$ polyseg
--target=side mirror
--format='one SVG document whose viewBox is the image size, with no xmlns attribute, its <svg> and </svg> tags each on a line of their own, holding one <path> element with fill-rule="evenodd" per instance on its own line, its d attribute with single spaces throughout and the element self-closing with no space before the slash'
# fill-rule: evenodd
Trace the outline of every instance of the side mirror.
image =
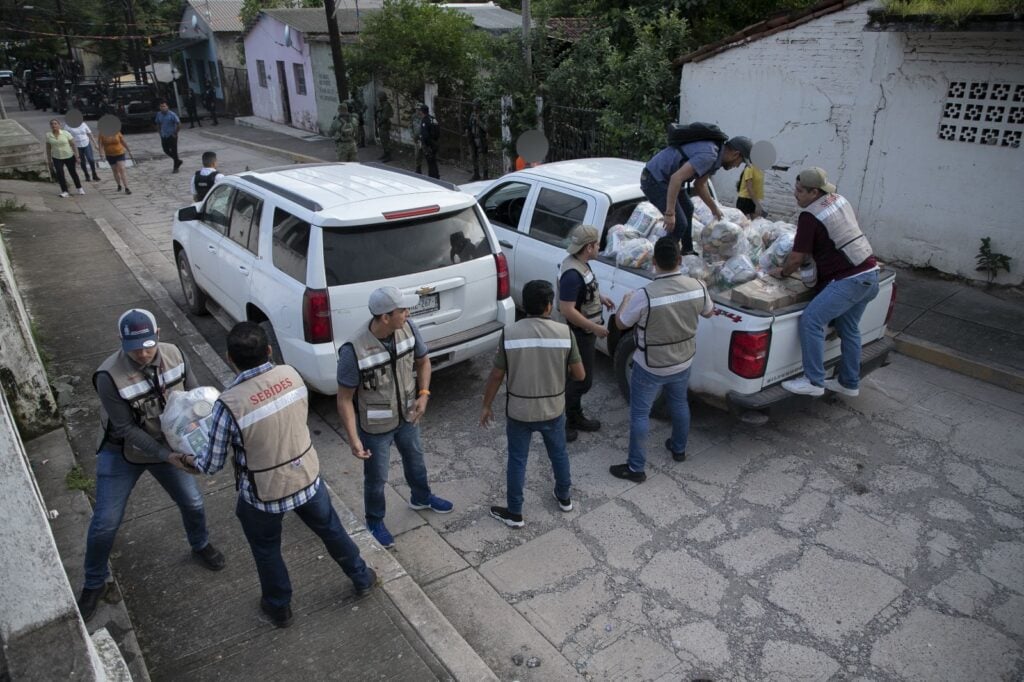
<svg viewBox="0 0 1024 682">
<path fill-rule="evenodd" d="M 188 221 L 192 221 L 200 219 L 200 213 L 195 206 L 191 205 L 179 209 L 177 216 L 178 220 L 182 222 Z"/>
</svg>

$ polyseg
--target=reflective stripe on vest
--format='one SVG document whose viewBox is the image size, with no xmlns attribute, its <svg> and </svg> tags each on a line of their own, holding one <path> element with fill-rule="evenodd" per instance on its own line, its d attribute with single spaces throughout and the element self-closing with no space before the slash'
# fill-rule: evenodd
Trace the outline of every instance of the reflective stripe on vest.
<svg viewBox="0 0 1024 682">
<path fill-rule="evenodd" d="M 221 395 L 219 400 L 231 414 L 240 432 L 245 461 L 243 471 L 256 498 L 263 502 L 271 502 L 287 498 L 305 489 L 314 483 L 319 473 L 319 460 L 307 426 L 308 410 L 308 391 L 300 376 L 291 366 L 277 365 L 266 371 L 228 388 Z"/>
<path fill-rule="evenodd" d="M 148 392 L 153 388 L 149 379 L 145 379 L 136 383 L 118 389 L 119 395 L 126 400 L 130 401 Z M 171 385 L 184 378 L 185 372 L 185 365 L 181 364 L 170 368 L 160 373 L 159 377 L 160 385 L 165 386 Z"/>
<path fill-rule="evenodd" d="M 636 328 L 635 339 L 637 347 L 643 354 L 645 364 L 650 368 L 664 368 L 682 364 L 692 359 L 695 352 L 695 336 L 698 316 L 704 307 L 705 291 L 701 283 L 677 273 L 660 276 L 643 288 L 648 300 L 646 316 Z"/>
<path fill-rule="evenodd" d="M 560 271 L 564 274 L 568 270 L 576 270 L 581 276 L 584 283 L 584 290 L 582 294 L 583 302 L 579 303 L 579 295 L 575 304 L 576 309 L 587 319 L 603 325 L 603 312 L 597 279 L 588 265 L 581 262 L 573 254 L 563 260 Z"/>
<path fill-rule="evenodd" d="M 394 333 L 395 353 L 394 359 L 384 344 L 367 327 L 350 342 L 355 353 L 360 375 L 356 395 L 361 429 L 371 434 L 386 433 L 400 426 L 400 418 L 409 421 L 409 414 L 415 402 L 414 352 L 416 341 L 411 327 L 407 324 Z"/>
<path fill-rule="evenodd" d="M 872 255 L 872 249 L 866 237 L 861 230 L 851 205 L 846 198 L 834 193 L 824 195 L 808 206 L 805 212 L 809 213 L 819 220 L 825 228 L 836 249 L 841 253 L 852 266 L 859 266 Z"/>
<path fill-rule="evenodd" d="M 567 325 L 546 318 L 532 317 L 517 321 L 507 332 L 502 344 L 506 360 L 507 388 L 506 414 L 510 418 L 525 422 L 547 421 L 559 417 L 565 410 L 566 367 L 572 344 L 571 332 Z"/>
</svg>

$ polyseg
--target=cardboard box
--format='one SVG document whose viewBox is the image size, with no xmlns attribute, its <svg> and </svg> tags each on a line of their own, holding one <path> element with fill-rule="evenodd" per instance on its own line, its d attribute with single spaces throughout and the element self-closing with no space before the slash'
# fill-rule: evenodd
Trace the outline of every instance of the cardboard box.
<svg viewBox="0 0 1024 682">
<path fill-rule="evenodd" d="M 782 280 L 769 276 L 764 278 L 759 278 L 735 287 L 731 291 L 731 301 L 737 305 L 763 311 L 772 311 L 812 300 L 814 292 L 797 279 L 789 278 Z"/>
</svg>

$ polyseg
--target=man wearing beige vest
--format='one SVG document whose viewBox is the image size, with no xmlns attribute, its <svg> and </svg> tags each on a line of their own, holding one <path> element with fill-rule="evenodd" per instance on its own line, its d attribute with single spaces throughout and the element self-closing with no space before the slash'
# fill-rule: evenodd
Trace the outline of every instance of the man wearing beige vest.
<svg viewBox="0 0 1024 682">
<path fill-rule="evenodd" d="M 503 336 L 494 360 L 494 366 L 486 384 L 480 423 L 486 427 L 492 420 L 492 404 L 503 379 L 508 375 L 506 405 L 506 430 L 508 446 L 507 485 L 507 507 L 491 506 L 490 515 L 512 528 L 524 526 L 522 512 L 523 492 L 530 441 L 534 432 L 541 433 L 555 478 L 554 496 L 561 511 L 572 511 L 570 466 L 566 449 L 565 398 L 567 375 L 578 382 L 584 378 L 585 371 L 574 335 L 567 326 L 550 319 L 554 297 L 553 287 L 548 281 L 532 280 L 523 287 L 522 300 L 527 317 L 515 323 Z"/>
<path fill-rule="evenodd" d="M 227 346 L 229 363 L 239 374 L 214 405 L 209 448 L 197 457 L 179 455 L 182 465 L 207 474 L 217 473 L 226 463 L 229 447 L 233 449 L 236 487 L 239 491 L 236 512 L 256 563 L 262 590 L 261 608 L 277 628 L 289 627 L 292 620 L 291 602 L 292 588 L 280 548 L 283 516 L 291 510 L 322 540 L 328 552 L 354 584 L 356 596 L 366 595 L 375 587 L 376 573 L 362 560 L 358 548 L 345 531 L 331 503 L 326 484 L 320 479 L 318 458 L 307 426 L 308 406 L 307 388 L 297 372 L 288 365 L 273 365 L 268 338 L 262 327 L 252 322 L 240 322 L 228 333 Z"/>
<path fill-rule="evenodd" d="M 672 435 L 664 444 L 675 461 L 684 461 L 690 421 L 687 391 L 690 368 L 696 349 L 696 335 L 699 316 L 710 317 L 713 311 L 713 304 L 706 287 L 699 281 L 678 273 L 681 257 L 679 243 L 674 237 L 663 237 L 656 242 L 654 253 L 655 278 L 639 291 L 625 294 L 615 323 L 622 331 L 634 326 L 635 349 L 630 380 L 630 433 L 628 462 L 609 467 L 613 476 L 639 483 L 645 481 L 646 446 L 651 408 L 660 391 L 665 391 L 672 422 Z"/>
</svg>

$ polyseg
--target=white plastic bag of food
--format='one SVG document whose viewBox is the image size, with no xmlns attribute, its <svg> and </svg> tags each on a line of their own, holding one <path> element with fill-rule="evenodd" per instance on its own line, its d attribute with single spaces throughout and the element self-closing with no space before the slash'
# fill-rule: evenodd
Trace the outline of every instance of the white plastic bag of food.
<svg viewBox="0 0 1024 682">
<path fill-rule="evenodd" d="M 629 239 L 622 241 L 616 256 L 617 265 L 624 267 L 641 268 L 648 268 L 654 253 L 654 245 L 645 238 L 641 237 L 639 238 Z"/>
<path fill-rule="evenodd" d="M 746 253 L 746 241 L 743 235 L 743 229 L 737 224 L 726 221 L 716 221 L 705 226 L 701 234 L 700 242 L 702 254 L 707 261 L 713 262 L 727 259 L 742 253 Z"/>
<path fill-rule="evenodd" d="M 623 242 L 630 239 L 642 238 L 642 235 L 622 224 L 613 226 L 608 230 L 605 248 L 600 254 L 607 257 L 614 257 L 618 252 Z"/>
<path fill-rule="evenodd" d="M 711 287 L 717 291 L 727 290 L 756 278 L 757 271 L 749 257 L 745 254 L 739 254 L 715 266 L 711 278 Z"/>
<path fill-rule="evenodd" d="M 705 225 L 709 223 L 714 222 L 715 218 L 711 208 L 706 205 L 703 200 L 695 196 L 691 198 L 694 208 L 693 219 L 700 222 Z M 676 219 L 680 219 L 678 215 Z"/>
<path fill-rule="evenodd" d="M 197 456 L 206 451 L 209 440 L 213 405 L 221 393 L 213 387 L 199 387 L 188 391 L 171 391 L 161 417 L 161 427 L 168 445 L 172 451 Z"/>
<path fill-rule="evenodd" d="M 743 228 L 751 222 L 742 211 L 734 207 L 720 206 L 720 210 L 725 220 L 739 225 Z"/>
<path fill-rule="evenodd" d="M 650 202 L 645 201 L 637 204 L 626 224 L 627 228 L 638 233 L 641 236 L 648 237 L 652 231 L 659 223 L 663 223 L 663 217 L 660 211 Z"/>
<path fill-rule="evenodd" d="M 704 260 L 699 256 L 690 254 L 682 257 L 680 268 L 680 273 L 698 280 L 706 281 L 710 274 L 710 270 Z"/>
<path fill-rule="evenodd" d="M 783 231 L 777 239 L 760 254 L 758 261 L 758 266 L 762 271 L 767 272 L 772 269 L 782 267 L 793 248 L 795 233 L 786 231 Z"/>
</svg>

